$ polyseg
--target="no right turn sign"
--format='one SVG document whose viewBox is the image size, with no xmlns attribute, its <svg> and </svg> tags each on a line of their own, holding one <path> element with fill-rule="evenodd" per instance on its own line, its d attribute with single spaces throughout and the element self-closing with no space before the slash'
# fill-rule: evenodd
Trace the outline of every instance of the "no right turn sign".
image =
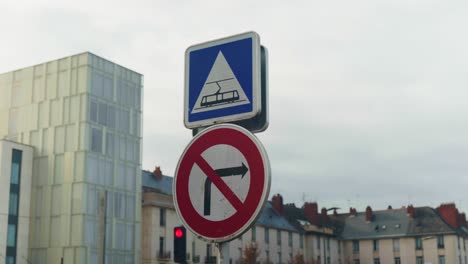
<svg viewBox="0 0 468 264">
<path fill-rule="evenodd" d="M 211 127 L 198 134 L 187 147 L 180 159 L 176 170 L 174 182 L 174 200 L 177 212 L 186 227 L 200 237 L 208 241 L 221 242 L 232 240 L 250 227 L 259 214 L 269 194 L 270 182 L 270 167 L 268 158 L 265 150 L 258 139 L 247 130 L 236 125 L 226 124 Z"/>
</svg>

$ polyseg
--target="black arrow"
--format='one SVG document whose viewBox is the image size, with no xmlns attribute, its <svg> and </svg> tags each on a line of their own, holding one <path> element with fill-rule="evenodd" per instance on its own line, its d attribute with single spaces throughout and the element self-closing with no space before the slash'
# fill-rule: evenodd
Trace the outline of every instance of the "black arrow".
<svg viewBox="0 0 468 264">
<path fill-rule="evenodd" d="M 220 177 L 239 176 L 241 176 L 242 179 L 248 171 L 248 169 L 243 162 L 242 165 L 238 167 L 225 168 L 221 169 L 215 170 L 216 174 Z M 204 200 L 204 215 L 210 215 L 211 213 L 211 188 L 212 182 L 211 180 L 208 176 L 205 181 Z"/>
</svg>

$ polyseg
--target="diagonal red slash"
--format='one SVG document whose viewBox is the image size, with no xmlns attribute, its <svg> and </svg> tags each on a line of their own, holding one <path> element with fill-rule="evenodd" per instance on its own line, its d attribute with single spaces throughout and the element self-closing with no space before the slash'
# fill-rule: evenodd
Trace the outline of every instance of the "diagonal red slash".
<svg viewBox="0 0 468 264">
<path fill-rule="evenodd" d="M 195 162 L 205 174 L 219 190 L 226 198 L 237 211 L 239 211 L 242 209 L 243 205 L 242 201 L 238 198 L 224 181 L 218 176 L 214 170 L 206 161 L 203 157 L 199 156 L 195 161 Z"/>
</svg>

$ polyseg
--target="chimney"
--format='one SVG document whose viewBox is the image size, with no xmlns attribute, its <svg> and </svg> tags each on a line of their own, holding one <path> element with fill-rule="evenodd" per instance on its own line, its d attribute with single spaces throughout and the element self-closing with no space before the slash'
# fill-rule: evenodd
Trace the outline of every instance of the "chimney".
<svg viewBox="0 0 468 264">
<path fill-rule="evenodd" d="M 460 224 L 464 226 L 467 226 L 466 215 L 465 213 L 461 213 L 460 216 Z"/>
<path fill-rule="evenodd" d="M 438 207 L 436 209 L 439 214 L 443 220 L 453 228 L 456 229 L 460 227 L 460 222 L 458 210 L 455 205 L 454 203 L 449 203 L 447 204 L 442 204 Z"/>
<path fill-rule="evenodd" d="M 160 166 L 156 166 L 154 172 L 153 170 L 153 175 L 156 180 L 161 180 L 163 176 L 162 173 L 161 168 L 160 170 Z"/>
<path fill-rule="evenodd" d="M 318 206 L 316 202 L 310 203 L 306 202 L 304 205 L 304 213 L 308 221 L 313 225 L 319 226 L 319 223 Z"/>
<path fill-rule="evenodd" d="M 321 210 L 321 218 L 324 223 L 328 223 L 329 221 L 329 216 L 327 214 L 327 210 L 324 206 Z"/>
<path fill-rule="evenodd" d="M 272 197 L 272 204 L 273 208 L 277 211 L 279 215 L 283 216 L 284 214 L 283 198 L 282 197 L 280 194 L 277 194 Z"/>
<path fill-rule="evenodd" d="M 349 212 L 350 216 L 355 216 L 356 214 L 357 213 L 355 208 L 350 207 L 350 211 Z"/>
<path fill-rule="evenodd" d="M 391 205 L 389 205 L 387 209 L 390 210 L 392 210 L 393 209 Z"/>
<path fill-rule="evenodd" d="M 366 222 L 371 222 L 373 219 L 373 212 L 371 207 L 369 206 L 367 206 L 366 211 Z"/>
<path fill-rule="evenodd" d="M 414 208 L 413 205 L 409 205 L 407 208 L 407 215 L 412 218 L 414 218 L 415 214 Z"/>
</svg>

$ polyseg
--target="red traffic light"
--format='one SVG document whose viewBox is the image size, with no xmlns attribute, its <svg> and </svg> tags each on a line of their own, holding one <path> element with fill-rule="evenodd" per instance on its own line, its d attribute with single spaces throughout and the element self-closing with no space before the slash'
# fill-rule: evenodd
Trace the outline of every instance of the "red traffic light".
<svg viewBox="0 0 468 264">
<path fill-rule="evenodd" d="M 180 228 L 176 228 L 174 231 L 175 235 L 177 238 L 181 238 L 184 234 L 183 230 Z"/>
</svg>

